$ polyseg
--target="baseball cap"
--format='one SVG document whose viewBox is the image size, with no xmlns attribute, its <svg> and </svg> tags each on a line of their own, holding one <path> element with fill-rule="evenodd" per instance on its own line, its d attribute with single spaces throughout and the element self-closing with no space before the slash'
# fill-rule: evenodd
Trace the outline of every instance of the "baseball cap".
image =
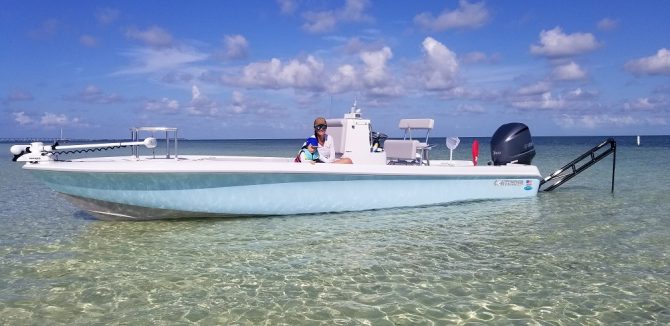
<svg viewBox="0 0 670 326">
<path fill-rule="evenodd" d="M 316 138 L 314 137 L 310 137 L 306 139 L 305 145 L 312 145 L 314 147 L 318 147 L 318 142 Z"/>
</svg>

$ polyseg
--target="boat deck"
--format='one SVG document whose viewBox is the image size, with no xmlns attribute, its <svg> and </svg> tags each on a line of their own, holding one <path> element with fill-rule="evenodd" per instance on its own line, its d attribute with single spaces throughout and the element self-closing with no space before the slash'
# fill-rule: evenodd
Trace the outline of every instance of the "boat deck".
<svg viewBox="0 0 670 326">
<path fill-rule="evenodd" d="M 511 164 L 500 166 L 473 166 L 471 161 L 432 160 L 430 165 L 393 165 L 371 164 L 320 164 L 298 163 L 293 162 L 293 158 L 270 157 L 234 156 L 213 156 L 185 155 L 178 158 L 154 158 L 150 156 L 142 156 L 138 159 L 130 156 L 118 157 L 102 157 L 45 162 L 24 165 L 25 169 L 32 170 L 53 171 L 123 173 L 275 173 L 337 174 L 368 175 L 441 176 L 494 177 L 511 177 L 540 179 L 541 176 L 536 166 Z"/>
</svg>

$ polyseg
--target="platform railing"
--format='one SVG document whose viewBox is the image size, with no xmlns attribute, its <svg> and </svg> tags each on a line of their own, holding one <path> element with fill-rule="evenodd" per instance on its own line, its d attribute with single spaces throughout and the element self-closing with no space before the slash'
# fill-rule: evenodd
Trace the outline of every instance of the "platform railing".
<svg viewBox="0 0 670 326">
<path fill-rule="evenodd" d="M 157 132 L 165 132 L 166 150 L 166 158 L 171 158 L 170 143 L 170 133 L 172 133 L 172 137 L 174 145 L 174 158 L 178 160 L 178 133 L 177 135 L 178 129 L 177 128 L 167 127 L 136 127 L 130 129 L 131 133 L 131 139 L 134 141 L 138 141 L 140 137 L 140 132 L 149 132 L 153 138 Z M 132 146 L 132 155 L 139 159 L 139 151 L 138 146 Z M 152 149 L 152 155 L 155 159 L 155 150 Z"/>
</svg>

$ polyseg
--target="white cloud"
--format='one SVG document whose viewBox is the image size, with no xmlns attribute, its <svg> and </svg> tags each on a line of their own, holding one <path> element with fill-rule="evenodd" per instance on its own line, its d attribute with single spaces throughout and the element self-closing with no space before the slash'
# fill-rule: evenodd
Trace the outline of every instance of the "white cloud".
<svg viewBox="0 0 670 326">
<path fill-rule="evenodd" d="M 341 65 L 337 70 L 337 72 L 330 77 L 330 81 L 327 85 L 328 89 L 330 93 L 340 93 L 352 90 L 356 88 L 358 78 L 355 69 L 352 65 Z"/>
<path fill-rule="evenodd" d="M 650 97 L 642 97 L 644 98 L 639 98 L 635 100 L 626 102 L 624 104 L 624 109 L 629 110 L 655 110 L 661 108 L 668 107 L 670 106 L 666 99 L 662 97 L 648 98 Z"/>
<path fill-rule="evenodd" d="M 668 125 L 668 123 L 665 117 L 648 117 L 650 118 L 645 118 L 644 121 L 647 125 L 656 126 L 664 126 Z"/>
<path fill-rule="evenodd" d="M 171 99 L 165 97 L 159 100 L 149 100 L 145 102 L 144 107 L 145 110 L 164 114 L 168 114 L 177 113 L 179 109 L 179 103 L 177 100 Z"/>
<path fill-rule="evenodd" d="M 596 109 L 602 107 L 599 103 L 595 101 L 599 95 L 597 91 L 585 90 L 581 88 L 556 90 L 551 88 L 554 86 L 548 81 L 541 81 L 521 88 L 515 92 L 508 94 L 507 101 L 509 105 L 515 108 L 524 109 L 549 110 L 570 110 L 581 111 L 591 109 Z"/>
<path fill-rule="evenodd" d="M 324 64 L 312 56 L 308 56 L 304 61 L 294 59 L 284 64 L 280 59 L 274 58 L 267 62 L 260 62 L 252 63 L 244 67 L 242 72 L 242 76 L 230 78 L 227 82 L 234 84 L 240 84 L 248 87 L 267 88 L 273 89 L 292 88 L 316 91 L 323 89 Z"/>
<path fill-rule="evenodd" d="M 348 54 L 353 54 L 358 53 L 363 50 L 367 46 L 368 46 L 366 43 L 362 42 L 360 38 L 356 37 L 346 40 L 346 44 L 344 46 L 344 51 Z"/>
<path fill-rule="evenodd" d="M 605 126 L 606 127 L 610 127 L 615 126 L 619 127 L 644 124 L 644 121 L 636 119 L 633 117 L 628 115 L 620 116 L 603 114 L 597 115 L 570 115 L 564 114 L 554 120 L 559 125 L 565 128 L 582 128 L 593 129 Z"/>
<path fill-rule="evenodd" d="M 80 118 L 76 117 L 72 118 L 67 117 L 65 114 L 57 114 L 45 112 L 40 119 L 39 125 L 46 127 L 58 127 L 74 125 L 88 126 L 82 122 Z"/>
<path fill-rule="evenodd" d="M 598 29 L 602 31 L 609 31 L 614 29 L 618 27 L 619 22 L 616 20 L 609 18 L 602 18 L 597 24 Z"/>
<path fill-rule="evenodd" d="M 248 53 L 249 44 L 245 37 L 241 35 L 226 35 L 224 38 L 225 49 L 224 56 L 229 59 L 239 59 L 246 58 Z"/>
<path fill-rule="evenodd" d="M 396 84 L 392 76 L 388 71 L 386 67 L 387 61 L 391 59 L 393 55 L 391 49 L 387 47 L 385 47 L 377 51 L 364 51 L 360 53 L 360 57 L 365 65 L 363 69 L 362 76 L 364 84 L 364 91 L 372 96 L 395 96 L 400 95 L 401 91 L 400 85 Z"/>
<path fill-rule="evenodd" d="M 129 28 L 126 32 L 126 37 L 131 39 L 138 40 L 149 46 L 156 47 L 164 47 L 171 46 L 173 41 L 171 34 L 162 28 L 157 26 L 152 26 L 144 30 L 140 30 L 136 28 Z"/>
<path fill-rule="evenodd" d="M 370 4 L 369 0 L 346 0 L 345 6 L 339 13 L 340 18 L 344 21 L 359 22 L 370 21 L 371 17 L 367 16 L 364 12 L 365 10 Z"/>
<path fill-rule="evenodd" d="M 555 80 L 567 81 L 572 80 L 580 80 L 586 78 L 587 74 L 579 65 L 574 62 L 571 62 L 566 64 L 555 67 L 552 73 L 552 78 Z"/>
<path fill-rule="evenodd" d="M 244 96 L 241 92 L 237 91 L 233 91 L 231 104 L 228 111 L 236 114 L 243 113 L 247 111 L 247 107 L 245 103 L 245 99 L 246 100 Z"/>
<path fill-rule="evenodd" d="M 208 58 L 207 54 L 200 53 L 192 49 L 184 47 L 174 48 L 138 48 L 129 51 L 123 54 L 130 58 L 133 62 L 132 66 L 124 68 L 111 74 L 114 75 L 141 74 L 147 74 L 161 72 L 168 72 L 172 70 L 181 69 L 185 66 L 197 62 L 202 61 Z"/>
<path fill-rule="evenodd" d="M 594 91 L 584 90 L 580 88 L 577 88 L 568 92 L 566 95 L 566 99 L 573 101 L 580 101 L 594 99 L 598 96 L 598 92 Z"/>
<path fill-rule="evenodd" d="M 14 117 L 14 120 L 22 126 L 32 124 L 34 120 L 24 113 L 26 112 L 20 111 L 22 112 L 15 112 L 13 113 Z"/>
<path fill-rule="evenodd" d="M 349 55 L 356 55 L 363 51 L 372 51 L 381 49 L 386 45 L 382 43 L 378 40 L 372 40 L 368 37 L 366 37 L 366 42 L 359 37 L 354 37 L 349 39 L 341 37 L 325 37 L 328 39 L 343 44 L 341 48 L 342 51 Z"/>
<path fill-rule="evenodd" d="M 439 93 L 439 97 L 442 99 L 470 99 L 488 101 L 494 101 L 500 99 L 500 94 L 494 91 L 487 89 L 483 89 L 471 87 L 466 87 L 461 85 L 457 85 L 447 90 L 444 90 Z"/>
<path fill-rule="evenodd" d="M 487 113 L 486 112 L 485 108 L 478 104 L 459 104 L 456 108 L 455 110 L 450 110 L 448 113 L 455 115 L 480 114 L 485 113 Z"/>
<path fill-rule="evenodd" d="M 68 95 L 64 96 L 64 99 L 71 101 L 93 104 L 108 104 L 115 103 L 123 101 L 123 99 L 120 95 L 113 93 L 108 95 L 95 85 L 89 85 L 79 92 L 73 95 Z"/>
<path fill-rule="evenodd" d="M 434 17 L 431 13 L 427 12 L 422 13 L 414 17 L 414 22 L 423 28 L 434 31 L 443 31 L 448 29 L 461 28 L 477 28 L 482 26 L 488 22 L 490 18 L 489 10 L 485 6 L 484 2 L 476 3 L 470 3 L 466 0 L 459 0 L 459 8 L 451 11 L 445 9 L 438 17 Z"/>
<path fill-rule="evenodd" d="M 3 101 L 6 104 L 15 102 L 26 101 L 32 101 L 34 98 L 32 94 L 28 91 L 18 89 L 10 91 Z"/>
<path fill-rule="evenodd" d="M 114 9 L 110 8 L 99 8 L 96 12 L 95 16 L 97 21 L 99 23 L 103 25 L 107 25 L 112 23 L 118 19 L 120 13 L 119 10 Z"/>
<path fill-rule="evenodd" d="M 554 97 L 551 92 L 547 91 L 539 95 L 524 96 L 512 99 L 510 104 L 514 107 L 524 109 L 545 109 L 549 110 L 565 108 L 566 102 L 561 96 Z"/>
<path fill-rule="evenodd" d="M 462 56 L 460 61 L 466 64 L 481 63 L 497 63 L 500 59 L 500 54 L 495 54 L 487 55 L 486 53 L 478 51 L 473 51 L 466 54 Z"/>
<path fill-rule="evenodd" d="M 59 115 L 51 113 L 45 112 L 43 116 L 42 116 L 40 120 L 40 124 L 44 126 L 63 126 L 68 124 L 69 120 L 66 115 L 62 114 Z"/>
<path fill-rule="evenodd" d="M 303 24 L 303 29 L 311 33 L 320 33 L 327 32 L 333 30 L 337 23 L 337 19 L 334 13 L 335 12 L 327 11 L 325 12 L 308 12 L 303 14 L 303 18 L 307 21 Z"/>
<path fill-rule="evenodd" d="M 363 74 L 363 78 L 366 84 L 374 85 L 384 81 L 388 78 L 388 73 L 386 67 L 386 62 L 392 58 L 392 52 L 389 47 L 385 47 L 378 51 L 364 51 L 360 53 L 360 58 L 365 64 L 365 68 Z"/>
<path fill-rule="evenodd" d="M 430 37 L 426 37 L 422 43 L 424 54 L 421 79 L 425 88 L 431 90 L 444 90 L 455 86 L 455 79 L 459 70 L 459 65 L 456 54 L 449 49 L 443 44 Z"/>
<path fill-rule="evenodd" d="M 190 106 L 186 108 L 188 113 L 191 115 L 200 116 L 206 116 L 215 117 L 219 115 L 219 104 L 215 101 L 210 99 L 206 96 L 200 92 L 199 88 L 194 84 L 192 87 L 192 98 L 190 104 Z"/>
<path fill-rule="evenodd" d="M 225 112 L 229 118 L 242 115 L 259 115 L 265 117 L 277 117 L 282 115 L 283 110 L 265 102 L 248 98 L 241 92 L 236 90 L 231 93 L 231 101 Z M 250 119 L 246 121 L 247 125 L 253 125 L 263 122 L 254 121 L 254 119 Z"/>
<path fill-rule="evenodd" d="M 359 91 L 371 96 L 395 96 L 401 93 L 401 87 L 387 67 L 388 62 L 393 56 L 391 49 L 386 47 L 376 50 L 361 51 L 358 56 L 363 64 L 343 64 L 337 67 L 327 68 L 325 63 L 311 55 L 301 59 L 292 59 L 286 62 L 276 58 L 266 61 L 250 63 L 242 69 L 241 73 L 237 75 L 230 74 L 222 76 L 221 80 L 224 84 L 239 87 L 270 89 L 292 89 L 316 93 L 320 92 L 339 93 L 350 91 Z"/>
<path fill-rule="evenodd" d="M 88 47 L 95 47 L 97 44 L 97 39 L 94 37 L 90 35 L 82 35 L 79 39 L 80 43 L 85 46 Z"/>
<path fill-rule="evenodd" d="M 23 126 L 34 125 L 38 125 L 42 127 L 51 127 L 74 126 L 82 126 L 86 127 L 89 125 L 85 123 L 78 117 L 70 118 L 64 114 L 57 114 L 48 112 L 44 112 L 42 116 L 37 119 L 31 117 L 22 111 L 12 113 L 14 117 L 14 121 Z"/>
<path fill-rule="evenodd" d="M 572 56 L 592 51 L 598 48 L 600 45 L 592 34 L 588 33 L 582 33 L 564 34 L 559 26 L 549 31 L 543 30 L 540 34 L 540 45 L 531 45 L 530 50 L 532 54 L 549 57 L 561 57 Z"/>
<path fill-rule="evenodd" d="M 339 22 L 363 22 L 372 21 L 372 18 L 364 13 L 369 4 L 369 0 L 347 0 L 344 8 L 333 10 L 321 11 L 313 12 L 315 11 L 306 12 L 302 15 L 306 22 L 302 25 L 304 30 L 311 33 L 321 33 L 328 32 L 334 29 Z"/>
<path fill-rule="evenodd" d="M 633 60 L 630 61 L 625 64 L 625 69 L 636 75 L 670 75 L 670 50 L 663 48 L 658 50 L 656 54 L 651 56 Z"/>
<path fill-rule="evenodd" d="M 536 83 L 522 87 L 516 91 L 516 95 L 524 96 L 533 95 L 538 95 L 546 93 L 550 91 L 551 89 L 551 84 L 545 81 L 541 81 Z"/>
<path fill-rule="evenodd" d="M 297 8 L 297 2 L 294 0 L 277 0 L 278 5 L 279 3 L 280 9 L 280 13 L 286 15 L 293 14 Z"/>
</svg>

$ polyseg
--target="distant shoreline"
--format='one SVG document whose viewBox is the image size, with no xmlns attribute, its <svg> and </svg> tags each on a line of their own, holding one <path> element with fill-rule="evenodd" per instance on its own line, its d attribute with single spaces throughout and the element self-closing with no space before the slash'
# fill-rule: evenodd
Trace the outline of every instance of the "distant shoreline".
<svg viewBox="0 0 670 326">
<path fill-rule="evenodd" d="M 110 142 L 133 141 L 129 138 L 113 139 L 100 138 L 96 139 L 69 139 L 47 138 L 24 138 L 18 137 L 16 138 L 0 138 L 0 143 L 26 143 L 34 142 L 53 143 L 57 141 L 63 143 L 86 142 Z M 178 141 L 243 141 L 284 140 L 299 140 L 304 138 L 251 138 L 217 139 L 198 139 L 178 138 Z M 533 138 L 574 138 L 591 137 L 595 138 L 620 137 L 637 137 L 638 135 L 618 135 L 614 136 L 598 135 L 581 135 L 577 136 L 533 136 Z M 458 137 L 466 139 L 475 138 L 486 139 L 491 137 L 489 136 L 460 136 Z M 641 137 L 669 137 L 670 135 L 639 135 Z M 430 139 L 439 139 L 446 138 L 446 136 L 438 136 L 434 137 L 430 137 Z M 390 137 L 391 139 L 402 137 Z M 165 138 L 158 138 L 159 141 Z"/>
</svg>

